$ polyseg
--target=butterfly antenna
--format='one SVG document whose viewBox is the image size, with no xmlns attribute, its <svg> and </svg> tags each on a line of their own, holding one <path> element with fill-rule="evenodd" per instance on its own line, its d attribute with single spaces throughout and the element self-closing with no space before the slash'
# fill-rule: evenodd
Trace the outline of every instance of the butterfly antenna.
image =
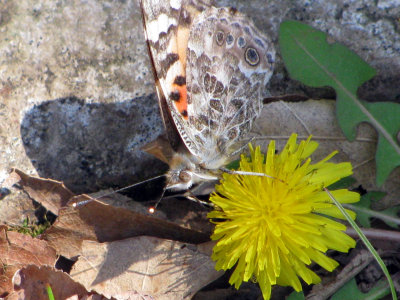
<svg viewBox="0 0 400 300">
<path fill-rule="evenodd" d="M 125 187 L 115 190 L 114 190 L 111 192 L 98 196 L 88 200 L 86 200 L 79 202 L 73 204 L 74 207 L 84 205 L 94 200 L 95 200 L 112 195 L 121 191 L 140 185 L 157 179 L 163 177 L 167 175 L 163 174 L 161 175 L 144 180 L 140 182 L 135 183 Z M 162 196 L 163 195 L 165 191 L 165 189 L 164 187 Z"/>
<path fill-rule="evenodd" d="M 109 196 L 124 190 L 140 185 L 154 180 L 165 176 L 165 174 L 150 178 L 140 182 L 118 189 L 106 194 L 100 196 L 93 199 L 100 199 L 100 198 Z"/>
<path fill-rule="evenodd" d="M 163 198 L 164 195 L 167 188 L 167 185 L 165 185 L 163 189 L 162 193 L 160 197 L 157 201 L 155 205 L 149 208 L 149 212 L 152 214 L 154 213 L 157 207 Z"/>
</svg>

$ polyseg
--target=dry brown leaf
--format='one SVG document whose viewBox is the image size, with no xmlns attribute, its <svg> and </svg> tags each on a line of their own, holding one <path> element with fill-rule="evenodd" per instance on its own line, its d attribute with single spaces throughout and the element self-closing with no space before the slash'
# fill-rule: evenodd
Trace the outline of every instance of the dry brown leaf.
<svg viewBox="0 0 400 300">
<path fill-rule="evenodd" d="M 21 179 L 19 175 L 15 172 L 11 172 L 6 179 L 2 182 L 1 186 L 0 207 L 0 224 L 5 224 L 9 225 L 16 226 L 22 225 L 24 221 L 28 220 L 34 224 L 40 218 L 40 214 L 37 214 L 37 208 L 30 197 L 22 190 L 14 187 L 14 184 L 18 183 Z"/>
<path fill-rule="evenodd" d="M 58 181 L 29 176 L 21 171 L 14 168 L 12 174 L 16 174 L 20 177 L 19 183 L 22 187 L 29 195 L 33 199 L 42 205 L 48 210 L 57 215 L 58 215 L 60 208 L 66 205 L 70 198 L 74 196 L 74 195 L 69 189 L 65 187 L 63 183 Z"/>
<path fill-rule="evenodd" d="M 10 295 L 9 299 L 24 299 L 47 300 L 49 299 L 45 286 L 49 285 L 53 293 L 55 299 L 106 299 L 99 295 L 90 295 L 82 285 L 73 281 L 68 274 L 48 266 L 39 267 L 34 265 L 29 265 L 17 271 L 13 278 L 13 283 L 15 291 L 15 295 Z"/>
<path fill-rule="evenodd" d="M 210 235 L 214 226 L 208 220 L 206 216 L 210 209 L 198 202 L 190 201 L 186 198 L 184 198 L 186 195 L 186 190 L 185 193 L 171 197 L 166 197 L 161 200 L 155 212 L 151 214 L 151 216 L 172 222 L 185 228 L 191 229 L 205 233 Z M 130 198 L 120 194 L 116 193 L 111 190 L 105 190 L 89 195 L 100 202 L 114 206 L 123 208 L 147 215 L 149 211 L 149 206 L 146 206 L 139 202 L 134 201 Z M 191 189 L 187 194 L 193 196 Z M 178 196 L 183 196 L 179 199 L 177 199 Z"/>
<path fill-rule="evenodd" d="M 11 279 L 15 271 L 24 266 L 32 264 L 40 266 L 41 265 L 54 265 L 57 259 L 55 250 L 49 246 L 47 242 L 16 232 L 8 231 L 6 226 L 0 226 L 0 273 L 1 277 L 0 284 L 0 297 L 12 291 Z"/>
<path fill-rule="evenodd" d="M 81 195 L 72 199 L 68 206 L 60 210 L 59 216 L 55 222 L 42 236 L 46 240 L 56 249 L 58 253 L 66 257 L 74 259 L 81 251 L 81 244 L 83 240 L 89 240 L 101 242 L 107 242 L 143 235 L 153 236 L 193 243 L 200 243 L 209 240 L 209 235 L 200 232 L 184 228 L 170 222 L 156 218 L 151 215 L 147 215 L 122 208 L 107 205 L 85 195 Z M 75 207 L 73 203 L 81 203 Z"/>
<path fill-rule="evenodd" d="M 114 297 L 118 299 L 142 299 L 146 297 L 159 300 L 168 299 L 189 299 L 200 289 L 221 276 L 224 272 L 217 272 L 214 268 L 215 263 L 210 258 L 209 253 L 205 254 L 202 249 L 208 252 L 211 247 L 202 246 L 199 248 L 194 245 L 151 237 L 142 236 L 113 242 L 100 244 L 96 242 L 86 241 L 82 242 L 82 255 L 74 265 L 70 275 L 75 281 L 79 282 L 89 290 L 93 290 L 108 297 Z"/>
<path fill-rule="evenodd" d="M 38 218 L 37 209 L 31 198 L 23 191 L 15 188 L 9 189 L 10 193 L 0 200 L 0 224 L 5 224 L 15 226 L 23 225 L 24 220 L 28 220 L 31 222 L 35 222 Z"/>
<path fill-rule="evenodd" d="M 277 149 L 281 149 L 286 142 L 288 137 L 293 133 L 297 133 L 301 137 L 307 137 L 312 133 L 313 139 L 321 144 L 313 157 L 318 160 L 335 150 L 340 151 L 332 160 L 338 162 L 349 161 L 352 163 L 354 171 L 354 177 L 357 181 L 356 187 L 361 184 L 367 191 L 377 190 L 386 191 L 388 195 L 385 200 L 392 204 L 399 204 L 400 200 L 397 196 L 400 192 L 400 168 L 397 168 L 391 175 L 382 187 L 377 187 L 375 181 L 376 168 L 374 159 L 376 150 L 377 136 L 375 129 L 367 124 L 361 124 L 358 128 L 357 140 L 349 142 L 344 136 L 336 120 L 335 101 L 329 100 L 308 100 L 308 101 L 297 103 L 275 102 L 264 106 L 264 108 L 253 129 L 253 133 L 257 136 L 262 136 L 277 140 Z M 257 144 L 262 143 L 257 140 Z M 263 149 L 267 149 L 264 144 Z"/>
<path fill-rule="evenodd" d="M 16 170 L 12 170 L 5 180 L 2 183 L 1 187 L 4 188 L 11 189 L 14 184 L 18 183 L 21 179 L 19 175 L 14 171 Z"/>
<path fill-rule="evenodd" d="M 165 214 L 167 220 L 183 227 L 191 229 L 205 233 L 210 236 L 213 229 L 214 225 L 208 220 L 207 215 L 211 208 L 208 208 L 199 203 L 182 198 L 179 199 L 175 198 L 170 198 L 166 199 L 162 199 L 161 204 L 157 209 Z"/>
</svg>

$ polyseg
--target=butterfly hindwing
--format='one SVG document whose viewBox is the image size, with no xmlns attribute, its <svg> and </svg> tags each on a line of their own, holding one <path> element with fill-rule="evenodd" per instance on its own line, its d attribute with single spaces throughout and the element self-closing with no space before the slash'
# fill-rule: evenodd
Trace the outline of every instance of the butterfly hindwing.
<svg viewBox="0 0 400 300">
<path fill-rule="evenodd" d="M 199 14 L 192 25 L 188 43 L 187 68 L 188 112 L 189 118 L 187 126 L 190 140 L 195 145 L 191 145 L 192 153 L 205 163 L 205 167 L 211 169 L 218 168 L 235 149 L 240 148 L 252 125 L 262 108 L 262 91 L 272 74 L 275 52 L 271 41 L 263 34 L 258 31 L 251 20 L 236 10 L 229 8 L 219 8 L 211 7 Z"/>
</svg>

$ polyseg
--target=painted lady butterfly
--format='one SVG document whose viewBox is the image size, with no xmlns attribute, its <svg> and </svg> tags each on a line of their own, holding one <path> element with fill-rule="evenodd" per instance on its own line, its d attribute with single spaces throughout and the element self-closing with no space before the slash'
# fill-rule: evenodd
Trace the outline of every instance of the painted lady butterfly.
<svg viewBox="0 0 400 300">
<path fill-rule="evenodd" d="M 184 190 L 199 182 L 218 179 L 221 173 L 220 168 L 232 160 L 234 155 L 246 142 L 245 138 L 262 107 L 262 91 L 272 74 L 275 52 L 271 40 L 256 29 L 252 21 L 233 8 L 214 8 L 205 0 L 141 0 L 141 7 L 143 16 L 145 33 L 156 79 L 156 88 L 159 100 L 159 104 L 167 134 L 168 140 L 161 138 L 145 146 L 144 150 L 154 155 L 170 165 L 170 170 L 167 175 L 167 188 L 175 190 Z"/>
</svg>

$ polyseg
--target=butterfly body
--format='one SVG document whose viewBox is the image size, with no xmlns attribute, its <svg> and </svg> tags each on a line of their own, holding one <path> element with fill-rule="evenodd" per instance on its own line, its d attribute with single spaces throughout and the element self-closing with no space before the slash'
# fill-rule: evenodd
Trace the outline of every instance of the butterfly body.
<svg viewBox="0 0 400 300">
<path fill-rule="evenodd" d="M 167 135 L 168 141 L 154 143 L 145 149 L 171 165 L 168 174 L 168 188 L 180 190 L 187 189 L 193 184 L 203 181 L 217 179 L 221 173 L 220 168 L 233 159 L 232 155 L 246 143 L 246 136 L 262 107 L 262 91 L 272 74 L 275 52 L 271 41 L 263 34 L 258 31 L 251 20 L 233 8 L 215 8 L 205 1 L 183 0 L 160 1 L 152 0 L 142 0 L 141 4 L 144 18 L 144 27 L 156 79 L 156 88 Z"/>
</svg>

